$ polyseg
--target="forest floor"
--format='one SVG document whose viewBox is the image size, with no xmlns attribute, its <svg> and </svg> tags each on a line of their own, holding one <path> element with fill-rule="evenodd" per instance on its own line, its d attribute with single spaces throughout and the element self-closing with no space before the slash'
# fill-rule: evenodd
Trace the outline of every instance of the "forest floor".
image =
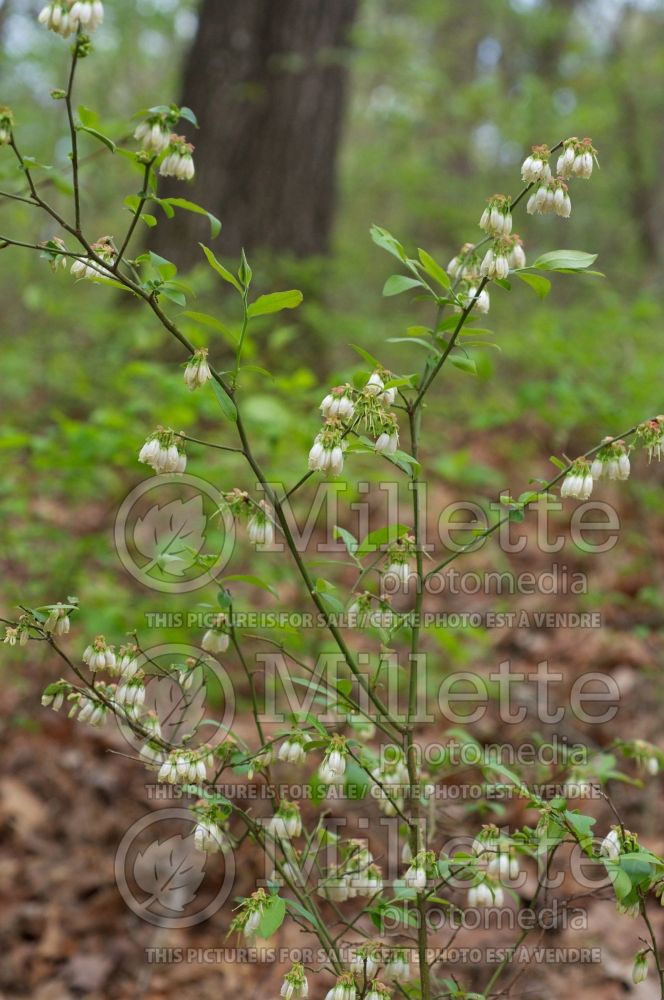
<svg viewBox="0 0 664 1000">
<path fill-rule="evenodd" d="M 139 918 L 123 901 L 116 882 L 113 863 L 121 840 L 132 824 L 174 803 L 149 797 L 150 774 L 127 753 L 127 745 L 114 727 L 94 730 L 37 707 L 39 694 L 37 680 L 29 674 L 26 682 L 1 688 L 0 705 L 5 724 L 0 777 L 0 1000 L 72 1000 L 83 997 L 95 1000 L 214 1000 L 231 994 L 238 999 L 278 997 L 285 966 L 277 961 L 256 962 L 235 951 L 237 942 L 226 936 L 232 908 L 230 902 L 204 922 L 180 930 L 154 926 Z M 624 541 L 612 553 L 591 560 L 578 549 L 564 553 L 568 570 L 589 572 L 593 594 L 611 594 L 607 602 L 564 594 L 515 597 L 509 607 L 529 613 L 528 628 L 519 620 L 488 630 L 488 639 L 478 655 L 483 665 L 510 659 L 511 670 L 529 673 L 543 659 L 563 674 L 558 703 L 566 704 L 574 680 L 589 670 L 610 674 L 620 689 L 619 715 L 607 725 L 584 725 L 572 718 L 540 732 L 605 749 L 615 737 L 649 739 L 663 748 L 661 668 L 664 657 L 661 610 L 634 599 L 645 587 L 659 586 L 653 566 L 664 565 L 664 535 L 649 530 L 649 558 L 643 559 Z M 607 890 L 579 892 L 566 879 L 552 896 L 569 898 L 586 913 L 583 929 L 558 926 L 528 936 L 524 948 L 564 949 L 555 953 L 521 953 L 495 990 L 511 988 L 509 996 L 541 1000 L 574 994 L 587 1000 L 617 1000 L 629 992 L 641 1000 L 659 997 L 653 971 L 643 985 L 632 987 L 630 970 L 644 930 L 640 921 L 617 915 Z M 645 789 L 613 781 L 609 789 L 627 827 L 640 832 L 642 842 L 657 852 L 664 852 L 664 828 L 658 800 L 662 779 L 650 779 Z M 466 989 L 480 990 L 494 970 L 489 951 L 513 944 L 515 931 L 490 929 L 471 934 L 463 930 L 454 941 L 456 949 L 480 947 L 483 954 L 440 966 L 441 977 L 454 975 Z M 580 607 L 601 615 L 601 626 L 567 628 L 535 623 L 534 613 L 545 610 L 578 611 Z M 232 898 L 250 893 L 261 876 L 259 861 L 245 843 L 238 852 Z M 553 559 L 533 544 L 509 559 L 514 572 L 546 573 Z M 491 611 L 499 603 L 490 595 L 470 597 L 445 595 L 446 612 Z M 490 744 L 506 737 L 494 709 L 470 729 L 475 737 Z M 439 829 L 452 832 L 463 813 L 453 796 L 437 804 Z M 303 934 L 288 921 L 267 944 L 272 949 L 303 947 Z M 612 820 L 605 801 L 593 800 L 588 807 L 598 818 L 598 832 L 605 833 Z M 506 803 L 505 823 L 532 821 L 519 799 Z M 626 538 L 637 525 L 643 529 L 643 511 L 621 507 Z M 211 856 L 205 869 L 212 881 L 223 877 L 222 857 Z M 319 1000 L 330 986 L 329 977 L 322 977 L 310 990 L 311 1000 Z M 664 936 L 664 911 L 652 904 L 653 921 Z M 518 743 L 533 726 L 513 729 L 509 738 Z M 486 569 L 486 556 L 480 553 L 466 568 Z M 526 683 L 520 691 L 525 705 L 533 697 Z M 443 943 L 446 935 L 434 935 L 435 944 Z"/>
</svg>

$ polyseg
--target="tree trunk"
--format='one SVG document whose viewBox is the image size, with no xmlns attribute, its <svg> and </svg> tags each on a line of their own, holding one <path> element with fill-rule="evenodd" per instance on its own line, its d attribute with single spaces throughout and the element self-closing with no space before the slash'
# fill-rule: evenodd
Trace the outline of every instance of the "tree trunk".
<svg viewBox="0 0 664 1000">
<path fill-rule="evenodd" d="M 200 131 L 194 133 L 196 176 L 191 186 L 169 180 L 160 193 L 194 200 L 223 220 L 222 234 L 215 244 L 225 254 L 237 254 L 240 248 L 268 247 L 305 256 L 327 251 L 336 199 L 335 168 L 346 95 L 347 73 L 344 56 L 359 0 L 203 0 L 197 34 L 186 66 L 181 104 L 191 107 L 199 117 Z M 179 210 L 174 220 L 162 222 L 153 237 L 155 249 L 185 268 L 200 259 L 196 242 L 209 239 L 203 218 Z"/>
</svg>

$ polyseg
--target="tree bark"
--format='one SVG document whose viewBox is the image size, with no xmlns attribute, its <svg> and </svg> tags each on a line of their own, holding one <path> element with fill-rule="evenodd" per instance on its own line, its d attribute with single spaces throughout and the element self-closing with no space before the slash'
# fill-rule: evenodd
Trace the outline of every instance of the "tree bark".
<svg viewBox="0 0 664 1000">
<path fill-rule="evenodd" d="M 216 245 L 222 253 L 235 254 L 242 248 L 268 247 L 302 256 L 323 253 L 328 249 L 336 198 L 336 162 L 347 89 L 345 54 L 359 0 L 203 0 L 197 34 L 186 65 L 181 103 L 195 110 L 201 129 L 189 137 L 195 145 L 196 178 L 191 186 L 169 180 L 161 193 L 195 200 L 222 220 L 222 233 Z M 183 267 L 200 260 L 196 242 L 208 239 L 203 218 L 178 210 L 174 220 L 161 223 L 153 238 L 154 249 Z"/>
</svg>

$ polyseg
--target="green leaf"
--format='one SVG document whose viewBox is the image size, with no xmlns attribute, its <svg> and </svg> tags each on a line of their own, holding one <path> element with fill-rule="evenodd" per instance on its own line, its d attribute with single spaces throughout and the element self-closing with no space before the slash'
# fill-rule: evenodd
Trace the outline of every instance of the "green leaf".
<svg viewBox="0 0 664 1000">
<path fill-rule="evenodd" d="M 261 921 L 256 932 L 258 937 L 265 939 L 271 937 L 279 928 L 283 922 L 286 912 L 286 901 L 281 897 L 277 895 L 270 897 L 265 907 Z"/>
<path fill-rule="evenodd" d="M 230 284 L 239 292 L 243 295 L 243 289 L 236 277 L 218 261 L 213 252 L 203 244 L 199 244 L 202 248 L 209 264 L 223 279 Z"/>
<path fill-rule="evenodd" d="M 382 368 L 381 362 L 376 359 L 376 358 L 363 348 L 354 344 L 348 345 L 353 348 L 368 364 L 374 368 Z"/>
<path fill-rule="evenodd" d="M 197 118 L 194 112 L 189 108 L 185 106 L 179 109 L 180 118 L 187 120 L 197 128 L 199 127 Z"/>
<path fill-rule="evenodd" d="M 107 136 L 96 129 L 82 124 L 78 126 L 78 130 L 87 133 L 105 145 L 113 154 L 117 148 L 116 144 Z"/>
<path fill-rule="evenodd" d="M 550 252 L 539 257 L 531 266 L 539 270 L 568 271 L 583 270 L 589 268 L 595 261 L 598 255 L 574 250 L 559 250 Z"/>
<path fill-rule="evenodd" d="M 560 471 L 566 471 L 568 465 L 562 461 L 556 456 L 550 456 L 549 461 L 557 467 Z"/>
<path fill-rule="evenodd" d="M 449 289 L 452 285 L 446 272 L 434 259 L 432 256 L 422 249 L 418 249 L 419 258 L 425 271 L 445 289 Z"/>
<path fill-rule="evenodd" d="M 358 540 L 348 531 L 338 526 L 335 525 L 333 535 L 334 539 L 341 538 L 349 554 L 353 555 L 357 552 L 358 546 Z"/>
<path fill-rule="evenodd" d="M 183 307 L 186 306 L 186 298 L 182 291 L 181 291 L 170 282 L 164 282 L 159 289 L 159 294 L 164 296 L 178 305 Z"/>
<path fill-rule="evenodd" d="M 540 299 L 544 299 L 549 293 L 551 289 L 551 282 L 547 279 L 541 276 L 521 271 L 514 271 L 517 277 L 533 289 Z"/>
<path fill-rule="evenodd" d="M 212 388 L 222 411 L 227 420 L 237 422 L 237 411 L 233 401 L 216 381 L 216 380 L 211 381 Z"/>
<path fill-rule="evenodd" d="M 252 318 L 259 316 L 271 314 L 287 309 L 292 309 L 298 307 L 303 300 L 302 292 L 295 289 L 284 291 L 276 292 L 260 296 L 248 306 L 248 316 Z"/>
<path fill-rule="evenodd" d="M 370 230 L 371 237 L 374 243 L 404 263 L 408 259 L 405 251 L 403 247 L 389 231 L 373 224 Z"/>
<path fill-rule="evenodd" d="M 471 358 L 466 357 L 462 355 L 451 355 L 449 359 L 451 364 L 453 364 L 458 369 L 477 376 L 477 369 L 475 361 Z"/>
<path fill-rule="evenodd" d="M 99 114 L 83 105 L 79 105 L 77 111 L 79 119 L 83 126 L 90 127 L 95 127 L 99 120 Z"/>
<path fill-rule="evenodd" d="M 247 583 L 260 588 L 271 593 L 273 596 L 278 597 L 277 593 L 271 585 L 256 576 L 245 574 L 236 574 L 227 576 L 218 581 L 220 584 L 234 581 Z"/>
<path fill-rule="evenodd" d="M 183 198 L 175 197 L 164 199 L 155 199 L 162 205 L 167 204 L 172 207 L 180 208 L 189 212 L 206 216 L 209 221 L 211 238 L 215 238 L 221 230 L 221 223 L 219 219 L 206 209 L 196 203 Z"/>
<path fill-rule="evenodd" d="M 409 527 L 402 524 L 393 524 L 370 532 L 361 542 L 357 550 L 357 555 L 362 556 L 374 552 L 383 545 L 389 545 L 410 531 Z"/>
<path fill-rule="evenodd" d="M 237 336 L 223 323 L 214 316 L 204 313 L 196 311 L 185 311 L 183 315 L 202 325 L 215 330 L 225 336 L 235 347 L 237 344 Z"/>
<path fill-rule="evenodd" d="M 392 343 L 400 343 L 417 344 L 432 352 L 438 356 L 442 352 L 432 343 L 414 336 L 410 337 L 391 338 L 387 338 L 387 342 Z"/>
<path fill-rule="evenodd" d="M 418 279 L 402 275 L 392 275 L 385 283 L 382 293 L 384 297 L 390 297 L 398 295 L 406 291 L 417 287 L 421 288 L 425 286 Z"/>
</svg>

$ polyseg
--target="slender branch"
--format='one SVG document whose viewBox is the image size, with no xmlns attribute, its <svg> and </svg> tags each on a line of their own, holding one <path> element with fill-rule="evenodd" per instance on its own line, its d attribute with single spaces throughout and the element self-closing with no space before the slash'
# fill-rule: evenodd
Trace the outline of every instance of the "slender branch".
<svg viewBox="0 0 664 1000">
<path fill-rule="evenodd" d="M 81 220 L 78 151 L 78 141 L 76 125 L 74 119 L 72 105 L 72 96 L 75 76 L 79 55 L 80 27 L 75 39 L 69 76 L 65 98 L 65 103 L 71 141 L 72 183 L 73 181 L 75 222 L 74 227 L 77 234 L 81 229 Z"/>
</svg>

